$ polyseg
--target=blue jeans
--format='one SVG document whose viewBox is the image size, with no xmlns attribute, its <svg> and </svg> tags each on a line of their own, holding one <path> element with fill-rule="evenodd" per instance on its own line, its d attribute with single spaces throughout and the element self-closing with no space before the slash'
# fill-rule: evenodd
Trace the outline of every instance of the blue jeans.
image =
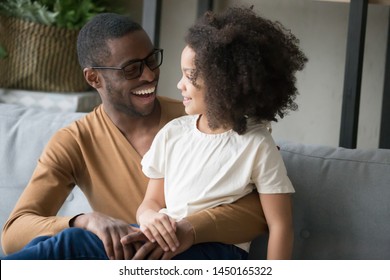
<svg viewBox="0 0 390 280">
<path fill-rule="evenodd" d="M 108 260 L 102 241 L 94 233 L 78 228 L 69 228 L 52 237 L 48 236 L 43 236 L 35 238 L 20 251 L 9 255 L 3 258 L 3 260 Z M 180 260 L 204 260 L 208 259 L 212 260 L 247 259 L 248 255 L 245 251 L 233 245 L 218 243 L 201 243 L 193 246 L 186 251 L 174 257 L 173 259 Z"/>
</svg>

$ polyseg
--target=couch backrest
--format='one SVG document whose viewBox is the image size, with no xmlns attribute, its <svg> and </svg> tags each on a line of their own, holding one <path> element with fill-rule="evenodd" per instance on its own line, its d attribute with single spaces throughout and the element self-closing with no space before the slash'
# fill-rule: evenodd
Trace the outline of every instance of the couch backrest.
<svg viewBox="0 0 390 280">
<path fill-rule="evenodd" d="M 40 155 L 43 149 L 50 138 L 57 130 L 82 117 L 85 113 L 56 112 L 10 104 L 0 104 L 0 226 L 2 228 L 20 195 L 27 184 L 31 176 Z M 88 203 L 79 189 L 75 188 L 68 198 L 61 210 L 60 214 L 73 214 L 90 209 Z M 0 257 L 4 254 L 0 246 Z"/>
<path fill-rule="evenodd" d="M 295 241 L 293 259 L 390 259 L 390 150 L 373 149 L 369 150 L 350 149 L 315 146 L 284 142 L 280 142 L 281 151 L 291 180 L 296 190 L 293 196 L 294 212 Z M 258 238 L 252 249 L 252 257 L 265 257 L 265 238 Z"/>
</svg>

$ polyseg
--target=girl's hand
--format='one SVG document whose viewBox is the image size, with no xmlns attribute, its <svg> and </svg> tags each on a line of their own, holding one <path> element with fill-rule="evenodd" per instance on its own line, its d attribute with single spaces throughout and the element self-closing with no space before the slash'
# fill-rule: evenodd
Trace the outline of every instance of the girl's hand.
<svg viewBox="0 0 390 280">
<path fill-rule="evenodd" d="M 159 213 L 153 210 L 146 210 L 138 217 L 141 230 L 145 235 L 151 242 L 157 242 L 164 251 L 170 251 L 174 252 L 180 244 L 176 235 L 176 221 L 167 215 L 165 214 Z"/>
</svg>

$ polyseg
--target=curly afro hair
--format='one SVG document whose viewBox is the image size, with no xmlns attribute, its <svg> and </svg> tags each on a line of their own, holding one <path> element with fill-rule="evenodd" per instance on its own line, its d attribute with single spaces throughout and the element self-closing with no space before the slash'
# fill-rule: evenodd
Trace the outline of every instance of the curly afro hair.
<svg viewBox="0 0 390 280">
<path fill-rule="evenodd" d="M 239 134 L 245 133 L 247 126 L 247 118 L 260 123 L 270 121 L 277 121 L 276 116 L 283 118 L 289 110 L 296 110 L 297 106 L 294 101 L 298 92 L 295 85 L 296 81 L 295 72 L 303 69 L 307 59 L 298 46 L 299 40 L 278 22 L 273 22 L 259 16 L 250 8 L 231 7 L 220 14 L 208 12 L 202 17 L 189 29 L 185 39 L 186 44 L 195 51 L 195 62 L 194 85 L 196 85 L 196 80 L 198 76 L 204 80 L 205 90 L 205 99 L 210 128 L 231 127 Z"/>
</svg>

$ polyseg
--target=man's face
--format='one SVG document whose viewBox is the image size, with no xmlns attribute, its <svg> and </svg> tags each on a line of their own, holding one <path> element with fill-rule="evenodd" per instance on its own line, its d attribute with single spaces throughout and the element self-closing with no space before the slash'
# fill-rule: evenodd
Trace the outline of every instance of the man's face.
<svg viewBox="0 0 390 280">
<path fill-rule="evenodd" d="M 122 70 L 110 70 L 98 69 L 103 78 L 103 87 L 100 91 L 104 106 L 112 107 L 116 110 L 132 116 L 146 116 L 152 113 L 154 109 L 156 98 L 156 94 L 159 76 L 159 68 L 151 71 L 148 66 L 144 64 L 142 72 L 139 77 L 127 80 Z M 111 56 L 104 66 L 115 67 L 122 67 L 134 60 L 144 59 L 151 55 L 154 51 L 154 47 L 144 30 L 140 30 L 128 34 L 121 38 L 115 39 L 108 41 L 108 45 L 111 51 Z"/>
</svg>

